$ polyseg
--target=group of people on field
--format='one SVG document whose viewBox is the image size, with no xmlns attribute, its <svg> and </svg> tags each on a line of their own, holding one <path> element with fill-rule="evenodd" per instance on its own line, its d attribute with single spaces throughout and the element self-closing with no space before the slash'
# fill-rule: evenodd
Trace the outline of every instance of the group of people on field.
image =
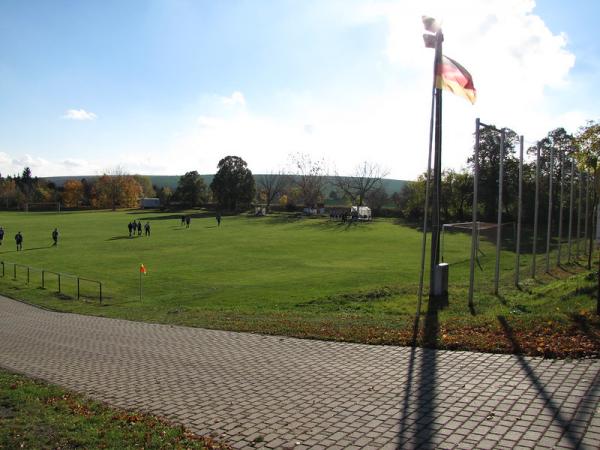
<svg viewBox="0 0 600 450">
<path fill-rule="evenodd" d="M 186 225 L 186 228 L 190 228 L 191 216 L 187 215 L 182 215 L 181 218 L 181 226 Z"/>
<path fill-rule="evenodd" d="M 14 238 L 16 245 L 16 251 L 23 251 L 23 234 L 19 230 Z M 51 235 L 53 242 L 53 246 L 57 246 L 58 244 L 59 233 L 57 228 L 54 228 Z M 0 225 L 0 245 L 2 245 L 4 240 L 5 232 L 4 228 Z"/>
<path fill-rule="evenodd" d="M 181 226 L 185 225 L 187 229 L 188 228 L 190 227 L 191 217 L 190 215 L 181 215 Z M 221 222 L 221 216 L 220 212 L 217 212 L 216 215 L 217 226 L 220 226 Z"/>
<path fill-rule="evenodd" d="M 142 225 L 140 220 L 136 221 L 134 220 L 128 224 L 129 237 L 135 236 L 137 232 L 138 237 L 142 235 Z M 150 236 L 151 229 L 150 224 L 149 222 L 146 222 L 144 226 L 144 230 L 145 236 Z"/>
</svg>

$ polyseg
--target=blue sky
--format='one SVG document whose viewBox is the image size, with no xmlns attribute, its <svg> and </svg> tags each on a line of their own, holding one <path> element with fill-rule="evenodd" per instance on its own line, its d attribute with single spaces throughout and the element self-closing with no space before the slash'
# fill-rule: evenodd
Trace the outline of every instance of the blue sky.
<svg viewBox="0 0 600 450">
<path fill-rule="evenodd" d="M 257 174 L 289 167 L 290 154 L 301 152 L 326 161 L 331 172 L 350 174 L 364 160 L 381 165 L 394 178 L 414 178 L 425 169 L 429 112 L 432 52 L 422 47 L 420 14 L 431 14 L 444 20 L 445 53 L 463 63 L 473 74 L 479 97 L 475 106 L 449 94 L 444 97 L 444 166 L 460 168 L 471 151 L 474 117 L 514 129 L 531 142 L 558 125 L 574 131 L 587 120 L 598 119 L 599 97 L 594 90 L 599 67 L 600 46 L 593 34 L 600 11 L 600 1 L 460 0 L 451 3 L 438 0 L 414 2 L 378 0 L 84 1 L 39 1 L 5 0 L 0 3 L 0 174 L 19 173 L 27 164 L 37 176 L 98 174 L 118 166 L 133 174 L 179 174 L 191 170 L 214 174 L 218 160 L 231 153 L 243 157 Z"/>
</svg>

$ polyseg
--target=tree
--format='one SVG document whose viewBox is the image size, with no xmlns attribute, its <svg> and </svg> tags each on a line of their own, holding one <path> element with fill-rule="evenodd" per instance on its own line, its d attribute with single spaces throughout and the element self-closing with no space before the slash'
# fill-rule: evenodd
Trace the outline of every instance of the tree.
<svg viewBox="0 0 600 450">
<path fill-rule="evenodd" d="M 169 205 L 171 200 L 173 196 L 173 192 L 169 186 L 164 186 L 162 187 L 157 189 L 157 194 L 161 204 L 165 206 Z"/>
<path fill-rule="evenodd" d="M 381 188 L 383 179 L 387 174 L 377 164 L 373 164 L 366 161 L 357 166 L 351 176 L 342 176 L 338 175 L 332 180 L 334 185 L 349 198 L 354 205 L 363 206 L 366 199 L 370 192 L 375 191 Z"/>
<path fill-rule="evenodd" d="M 82 203 L 89 206 L 92 203 L 92 199 L 94 194 L 94 188 L 93 183 L 88 182 L 87 178 L 83 178 L 79 181 L 81 181 L 83 188 L 83 196 Z"/>
<path fill-rule="evenodd" d="M 79 206 L 82 201 L 84 197 L 84 187 L 82 182 L 78 180 L 66 180 L 63 187 L 62 200 L 63 204 L 67 207 L 71 208 Z"/>
<path fill-rule="evenodd" d="M 483 208 L 481 220 L 496 221 L 497 206 L 500 145 L 500 130 L 492 125 L 481 129 L 480 133 L 479 156 L 479 174 L 478 199 Z M 509 129 L 505 129 L 504 164 L 504 176 L 505 186 L 503 190 L 503 204 L 505 212 L 514 211 L 516 203 L 516 186 L 518 182 L 518 160 L 515 156 L 515 144 L 518 140 L 517 134 Z M 468 161 L 472 165 L 473 163 L 472 156 Z"/>
<path fill-rule="evenodd" d="M 418 177 L 417 181 L 408 181 L 403 187 L 400 193 L 396 196 L 395 201 L 397 205 L 400 209 L 404 217 L 411 221 L 415 221 L 423 217 L 424 206 L 426 186 L 426 178 L 424 174 Z"/>
<path fill-rule="evenodd" d="M 232 210 L 237 210 L 241 207 L 245 207 L 249 206 L 255 196 L 256 190 L 254 178 L 245 161 L 241 158 L 237 156 L 227 156 L 219 161 L 218 166 L 218 170 L 214 177 L 210 187 L 213 193 L 214 198 L 220 207 Z"/>
<path fill-rule="evenodd" d="M 597 217 L 598 202 L 600 190 L 600 168 L 598 163 L 600 158 L 600 123 L 591 121 L 578 130 L 575 140 L 578 150 L 577 156 L 580 166 L 589 174 L 593 177 L 593 187 L 592 208 L 591 217 Z M 591 268 L 591 263 L 594 233 L 591 226 L 589 226 L 590 234 L 589 239 L 588 268 Z M 597 314 L 600 315 L 600 268 L 597 276 L 599 281 L 597 303 Z"/>
<path fill-rule="evenodd" d="M 313 160 L 308 154 L 298 153 L 291 157 L 292 161 L 292 165 L 296 174 L 291 177 L 293 183 L 298 189 L 302 201 L 305 207 L 313 208 L 316 207 L 317 203 L 323 200 L 323 191 L 327 183 L 328 178 L 324 160 Z"/>
<path fill-rule="evenodd" d="M 282 195 L 289 183 L 289 178 L 281 171 L 278 173 L 270 173 L 256 176 L 257 187 L 260 195 L 263 196 L 267 212 L 269 212 L 271 205 L 278 196 Z"/>
<path fill-rule="evenodd" d="M 12 204 L 16 204 L 17 200 L 18 189 L 15 181 L 12 177 L 8 177 L 0 180 L 0 195 L 7 209 Z"/>
<path fill-rule="evenodd" d="M 122 191 L 120 199 L 120 206 L 128 208 L 139 207 L 139 201 L 143 194 L 143 189 L 142 187 L 133 176 L 128 175 L 123 177 L 122 182 Z"/>
<path fill-rule="evenodd" d="M 94 186 L 94 197 L 93 206 L 103 208 L 110 208 L 115 211 L 117 207 L 136 207 L 142 194 L 142 188 L 136 180 L 131 176 L 126 174 L 122 168 L 118 167 L 102 175 L 96 182 Z"/>
<path fill-rule="evenodd" d="M 367 192 L 366 196 L 366 200 L 371 208 L 374 212 L 380 212 L 383 207 L 389 201 L 389 197 L 384 187 L 381 185 L 375 189 L 371 189 Z"/>
<path fill-rule="evenodd" d="M 32 173 L 30 167 L 25 167 L 20 177 L 17 177 L 15 180 L 18 188 L 22 195 L 19 196 L 21 199 L 20 203 L 27 203 L 33 201 L 34 196 L 35 186 L 37 179 L 32 178 Z"/>
<path fill-rule="evenodd" d="M 142 188 L 142 196 L 148 198 L 152 198 L 156 196 L 156 193 L 151 181 L 150 177 L 142 175 L 137 174 L 132 176 Z"/>
<path fill-rule="evenodd" d="M 199 205 L 206 201 L 206 186 L 203 179 L 197 171 L 190 171 L 180 177 L 174 196 L 177 200 L 181 201 L 186 205 L 191 207 Z"/>
</svg>

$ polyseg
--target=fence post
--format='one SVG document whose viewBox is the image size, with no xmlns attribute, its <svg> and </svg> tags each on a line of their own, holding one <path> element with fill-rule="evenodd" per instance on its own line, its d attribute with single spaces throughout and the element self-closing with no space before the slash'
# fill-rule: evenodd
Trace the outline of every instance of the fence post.
<svg viewBox="0 0 600 450">
<path fill-rule="evenodd" d="M 30 280 L 30 268 L 31 267 L 27 266 L 27 284 L 29 284 Z"/>
<path fill-rule="evenodd" d="M 548 273 L 550 272 L 550 251 L 551 243 L 552 221 L 553 193 L 553 183 L 554 161 L 554 147 L 550 147 L 550 157 L 548 189 L 549 189 L 548 200 L 547 223 L 546 247 L 545 264 L 545 272 Z"/>
<path fill-rule="evenodd" d="M 79 301 L 80 297 L 80 279 L 81 278 L 77 277 L 77 298 Z"/>
<path fill-rule="evenodd" d="M 520 252 L 521 232 L 522 210 L 523 172 L 523 162 L 524 140 L 523 134 L 519 138 L 520 151 L 519 156 L 518 200 L 518 215 L 517 219 L 516 242 L 516 247 L 515 252 L 516 256 L 515 267 L 515 286 L 519 287 L 520 277 Z"/>
<path fill-rule="evenodd" d="M 103 283 L 99 282 L 99 286 L 100 300 L 101 305 L 102 303 L 102 284 Z"/>
<path fill-rule="evenodd" d="M 537 240 L 538 222 L 539 189 L 540 167 L 540 144 L 538 143 L 536 151 L 536 166 L 535 189 L 534 214 L 534 228 L 533 233 L 532 252 L 531 273 L 531 277 L 535 279 L 536 273 Z"/>
<path fill-rule="evenodd" d="M 495 277 L 494 278 L 494 294 L 498 296 L 499 288 L 500 255 L 501 251 L 501 238 L 502 216 L 502 206 L 503 184 L 504 160 L 505 130 L 504 127 L 501 131 L 500 142 L 499 167 L 498 207 L 497 222 L 496 245 Z"/>
</svg>

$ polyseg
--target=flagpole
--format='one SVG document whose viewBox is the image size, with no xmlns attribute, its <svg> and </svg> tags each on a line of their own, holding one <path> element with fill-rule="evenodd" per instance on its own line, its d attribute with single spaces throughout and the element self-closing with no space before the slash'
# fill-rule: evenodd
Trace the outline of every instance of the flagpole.
<svg viewBox="0 0 600 450">
<path fill-rule="evenodd" d="M 442 89 L 436 85 L 435 92 L 435 127 L 434 150 L 433 183 L 432 220 L 432 232 L 430 270 L 430 297 L 434 296 L 435 275 L 437 266 L 439 262 L 440 226 L 440 210 L 441 176 L 442 112 Z M 437 76 L 437 71 L 441 64 L 443 35 L 440 29 L 435 36 L 436 40 L 434 69 L 434 84 Z"/>
<path fill-rule="evenodd" d="M 415 321 L 415 330 L 418 330 L 418 325 L 420 317 L 423 293 L 426 248 L 427 236 L 427 224 L 429 205 L 429 196 L 431 173 L 432 150 L 433 144 L 434 109 L 435 105 L 435 63 L 434 65 L 434 78 L 432 90 L 431 107 L 429 140 L 428 153 L 428 159 L 426 177 L 425 200 L 423 219 L 423 224 L 420 272 L 417 311 Z"/>
</svg>

